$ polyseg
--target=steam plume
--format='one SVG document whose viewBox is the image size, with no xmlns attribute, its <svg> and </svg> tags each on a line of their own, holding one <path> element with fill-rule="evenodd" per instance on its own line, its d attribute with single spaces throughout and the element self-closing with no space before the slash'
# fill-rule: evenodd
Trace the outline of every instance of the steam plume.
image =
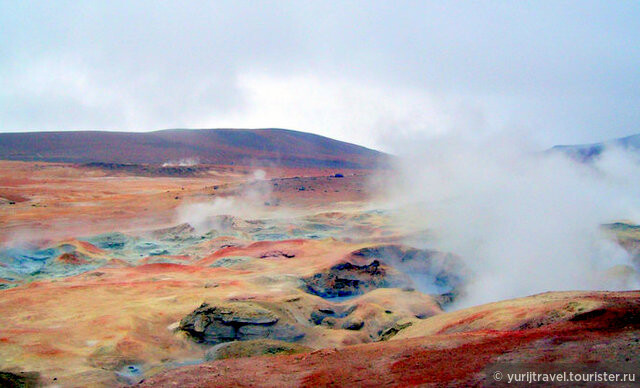
<svg viewBox="0 0 640 388">
<path fill-rule="evenodd" d="M 470 305 L 553 290 L 590 289 L 622 289 L 639 287 L 637 272 L 631 277 L 623 280 L 605 275 L 605 271 L 615 266 L 633 266 L 629 254 L 602 231 L 601 224 L 623 219 L 638 221 L 640 184 L 637 178 L 640 170 L 636 157 L 624 150 L 608 149 L 594 165 L 581 164 L 559 153 L 537 153 L 525 144 L 505 136 L 484 137 L 462 136 L 457 135 L 403 145 L 402 157 L 398 163 L 396 181 L 391 190 L 392 203 L 402 210 L 398 223 L 430 230 L 429 238 L 424 238 L 421 243 L 462 255 L 469 269 L 465 293 L 459 304 Z"/>
</svg>

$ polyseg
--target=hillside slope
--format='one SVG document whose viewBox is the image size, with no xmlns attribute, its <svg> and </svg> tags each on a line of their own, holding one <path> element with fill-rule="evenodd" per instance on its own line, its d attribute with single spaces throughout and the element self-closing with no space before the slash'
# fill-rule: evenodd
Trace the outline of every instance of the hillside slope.
<svg viewBox="0 0 640 388">
<path fill-rule="evenodd" d="M 384 162 L 388 156 L 383 153 L 359 146 L 308 133 L 281 129 L 205 129 L 199 130 L 174 129 L 136 133 L 128 132 L 78 131 L 52 132 L 8 133 L 0 134 L 0 159 L 15 160 L 84 163 L 92 162 L 160 164 L 183 159 L 193 159 L 206 164 L 264 165 L 306 167 L 373 168 Z"/>
</svg>

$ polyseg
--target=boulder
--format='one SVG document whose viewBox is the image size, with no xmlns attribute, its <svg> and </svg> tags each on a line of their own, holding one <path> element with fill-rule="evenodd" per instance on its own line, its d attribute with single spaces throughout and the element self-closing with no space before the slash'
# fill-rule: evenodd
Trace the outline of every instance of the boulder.
<svg viewBox="0 0 640 388">
<path fill-rule="evenodd" d="M 271 311 L 252 302 L 226 302 L 213 304 L 204 303 L 194 311 L 181 320 L 179 329 L 195 340 L 202 343 L 215 344 L 232 341 L 242 341 L 266 338 L 292 342 L 300 339 L 305 335 L 293 325 L 281 321 L 279 317 Z"/>
</svg>

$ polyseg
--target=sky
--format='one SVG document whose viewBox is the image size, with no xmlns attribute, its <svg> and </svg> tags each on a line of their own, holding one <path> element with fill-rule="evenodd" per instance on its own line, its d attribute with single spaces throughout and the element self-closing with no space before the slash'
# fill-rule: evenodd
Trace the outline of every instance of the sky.
<svg viewBox="0 0 640 388">
<path fill-rule="evenodd" d="M 593 142 L 640 132 L 640 2 L 626 1 L 195 1 L 0 1 L 0 132 L 103 129 L 109 130 L 144 131 L 168 128 L 252 128 L 273 127 L 297 129 L 384 150 L 396 139 L 456 133 L 486 133 L 510 131 L 544 146 Z"/>
</svg>

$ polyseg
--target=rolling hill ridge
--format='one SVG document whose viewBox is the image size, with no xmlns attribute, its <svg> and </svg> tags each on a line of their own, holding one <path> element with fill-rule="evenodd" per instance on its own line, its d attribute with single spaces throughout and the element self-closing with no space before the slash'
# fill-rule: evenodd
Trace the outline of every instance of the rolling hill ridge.
<svg viewBox="0 0 640 388">
<path fill-rule="evenodd" d="M 0 134 L 0 159 L 12 160 L 87 163 L 93 162 L 159 164 L 186 159 L 196 160 L 203 164 L 240 165 L 261 165 L 303 167 L 374 168 L 386 163 L 389 155 L 360 146 L 309 133 L 283 129 L 171 129 L 149 132 L 127 132 L 81 131 L 6 133 Z"/>
</svg>

